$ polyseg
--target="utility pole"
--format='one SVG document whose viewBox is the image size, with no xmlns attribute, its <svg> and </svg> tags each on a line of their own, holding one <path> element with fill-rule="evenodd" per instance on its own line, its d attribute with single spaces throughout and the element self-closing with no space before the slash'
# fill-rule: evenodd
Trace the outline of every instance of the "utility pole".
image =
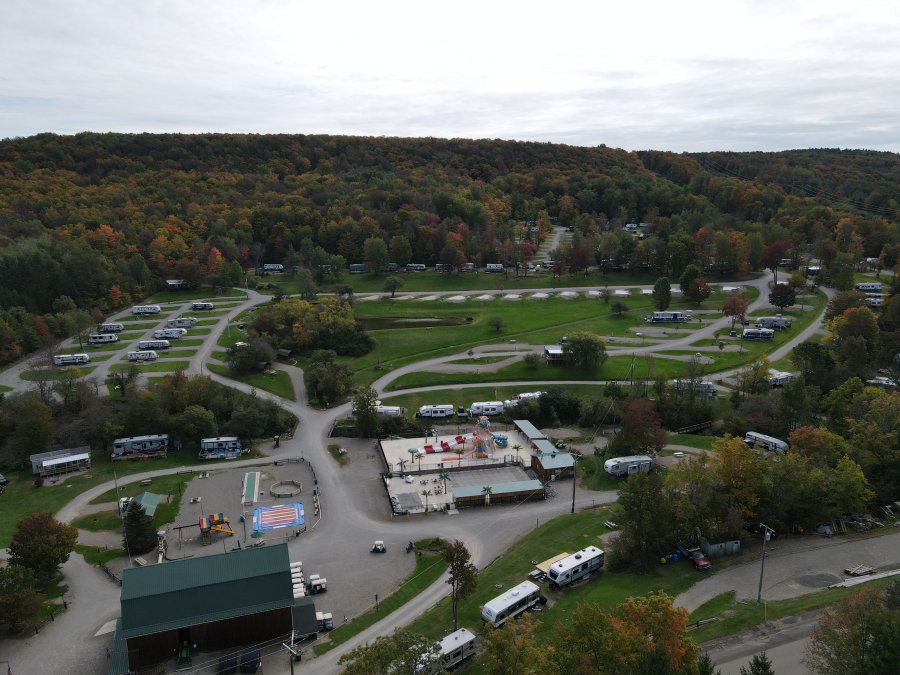
<svg viewBox="0 0 900 675">
<path fill-rule="evenodd" d="M 577 478 L 576 474 L 577 464 L 577 458 L 572 454 L 573 462 L 573 468 L 572 477 L 573 481 L 572 498 L 571 513 L 574 514 L 575 512 L 575 502 L 576 488 Z"/>
<path fill-rule="evenodd" d="M 761 558 L 761 566 L 757 602 L 759 605 L 761 602 L 761 598 L 764 570 L 764 566 L 766 555 L 766 545 L 774 531 L 773 529 L 760 522 L 760 526 L 763 531 L 763 544 Z"/>
</svg>

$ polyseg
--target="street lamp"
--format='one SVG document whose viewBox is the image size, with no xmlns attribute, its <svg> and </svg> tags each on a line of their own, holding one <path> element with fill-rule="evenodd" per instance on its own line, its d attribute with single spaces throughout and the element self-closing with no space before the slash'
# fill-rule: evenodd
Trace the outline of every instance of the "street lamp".
<svg viewBox="0 0 900 675">
<path fill-rule="evenodd" d="M 765 557 L 766 559 L 766 543 L 771 540 L 771 535 L 774 534 L 774 530 L 763 523 L 758 523 L 763 532 L 763 544 L 761 558 L 761 567 L 758 591 L 757 604 L 761 603 L 761 596 L 763 580 Z"/>
</svg>

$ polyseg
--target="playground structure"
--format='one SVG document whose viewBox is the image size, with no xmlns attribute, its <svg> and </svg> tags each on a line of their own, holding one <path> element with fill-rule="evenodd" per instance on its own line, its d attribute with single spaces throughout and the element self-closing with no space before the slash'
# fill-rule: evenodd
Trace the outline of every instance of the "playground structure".
<svg viewBox="0 0 900 675">
<path fill-rule="evenodd" d="M 413 459 L 420 459 L 424 455 L 434 454 L 442 452 L 446 453 L 453 452 L 455 456 L 444 456 L 443 461 L 447 462 L 471 458 L 480 459 L 492 459 L 497 448 L 506 448 L 508 444 L 508 436 L 504 434 L 494 433 L 490 431 L 490 419 L 483 415 L 476 421 L 473 431 L 464 435 L 458 435 L 453 440 L 442 441 L 438 444 L 427 444 L 419 448 L 411 448 L 409 451 Z"/>
<path fill-rule="evenodd" d="M 199 523 L 203 545 L 208 545 L 212 543 L 212 533 L 218 533 L 224 534 L 227 536 L 233 536 L 234 532 L 230 525 L 229 519 L 222 513 L 218 513 L 207 516 L 200 516 Z"/>
</svg>

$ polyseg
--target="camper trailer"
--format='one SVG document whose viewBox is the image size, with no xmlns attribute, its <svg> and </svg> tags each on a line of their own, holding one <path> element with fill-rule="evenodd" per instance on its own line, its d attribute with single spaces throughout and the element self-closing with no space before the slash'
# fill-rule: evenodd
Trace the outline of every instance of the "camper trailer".
<svg viewBox="0 0 900 675">
<path fill-rule="evenodd" d="M 87 342 L 91 345 L 99 345 L 116 343 L 120 340 L 117 335 L 110 333 L 100 333 L 96 334 L 90 334 Z"/>
<path fill-rule="evenodd" d="M 191 306 L 192 311 L 206 311 L 213 310 L 215 306 L 213 302 L 207 302 L 199 301 L 197 302 L 193 302 Z"/>
<path fill-rule="evenodd" d="M 76 354 L 66 354 L 53 356 L 53 364 L 56 366 L 81 365 L 90 363 L 90 356 L 82 353 L 78 353 Z"/>
<path fill-rule="evenodd" d="M 762 328 L 781 330 L 789 329 L 791 327 L 792 319 L 779 316 L 768 316 L 764 317 L 755 318 L 755 323 Z"/>
<path fill-rule="evenodd" d="M 240 456 L 242 451 L 242 446 L 239 438 L 235 437 L 217 437 L 215 438 L 207 438 L 201 439 L 199 458 L 203 460 L 234 459 Z"/>
<path fill-rule="evenodd" d="M 545 601 L 540 594 L 540 587 L 529 581 L 524 581 L 483 605 L 481 611 L 481 615 L 483 622 L 491 624 L 494 628 L 499 628 L 508 620 Z"/>
<path fill-rule="evenodd" d="M 163 453 L 167 451 L 169 438 L 167 434 L 159 435 L 147 435 L 115 439 L 113 443 L 113 457 L 118 457 L 130 455 L 159 453 Z"/>
<path fill-rule="evenodd" d="M 769 369 L 767 373 L 767 382 L 772 386 L 783 386 L 794 380 L 794 375 L 789 372 L 781 371 L 774 369 Z"/>
<path fill-rule="evenodd" d="M 883 305 L 884 298 L 883 294 L 879 293 L 865 293 L 865 302 L 868 307 L 877 308 L 881 308 Z"/>
<path fill-rule="evenodd" d="M 748 328 L 743 330 L 741 337 L 748 340 L 758 339 L 761 340 L 770 340 L 774 338 L 774 330 L 767 328 Z"/>
<path fill-rule="evenodd" d="M 352 274 L 362 274 L 366 272 L 367 268 L 365 264 L 361 263 L 354 264 L 349 264 L 349 272 Z"/>
<path fill-rule="evenodd" d="M 529 400 L 537 400 L 547 392 L 535 391 L 537 392 L 527 392 L 514 395 L 510 400 L 504 401 L 504 406 L 513 406 L 522 401 Z"/>
<path fill-rule="evenodd" d="M 265 263 L 263 266 L 263 271 L 271 273 L 282 273 L 284 270 L 284 265 L 279 263 Z"/>
<path fill-rule="evenodd" d="M 604 470 L 610 475 L 617 478 L 621 478 L 640 473 L 649 473 L 652 466 L 652 458 L 644 454 L 639 456 L 628 456 L 609 459 L 604 462 Z"/>
<path fill-rule="evenodd" d="M 856 290 L 864 292 L 882 292 L 882 282 L 865 282 L 856 284 Z"/>
<path fill-rule="evenodd" d="M 503 264 L 499 263 L 489 263 L 485 265 L 485 271 L 488 273 L 500 273 L 504 272 L 504 268 Z"/>
<path fill-rule="evenodd" d="M 789 447 L 785 441 L 769 436 L 752 431 L 748 431 L 745 435 L 744 441 L 748 446 L 753 447 L 759 446 L 767 452 L 777 451 L 786 452 Z"/>
<path fill-rule="evenodd" d="M 179 339 L 187 335 L 187 330 L 184 328 L 167 328 L 156 330 L 153 335 L 155 339 Z"/>
<path fill-rule="evenodd" d="M 689 315 L 679 311 L 655 311 L 645 319 L 646 321 L 652 323 L 681 323 L 688 322 L 693 318 Z"/>
<path fill-rule="evenodd" d="M 167 328 L 191 328 L 197 323 L 197 319 L 193 317 L 181 317 L 177 318 L 168 319 L 166 323 Z"/>
<path fill-rule="evenodd" d="M 426 265 L 419 263 L 408 263 L 406 266 L 406 272 L 426 272 Z"/>
<path fill-rule="evenodd" d="M 376 405 L 374 408 L 375 413 L 387 417 L 400 417 L 405 413 L 406 409 L 398 406 L 392 406 Z"/>
<path fill-rule="evenodd" d="M 476 654 L 476 637 L 469 629 L 461 628 L 448 635 L 435 644 L 427 659 L 423 658 L 422 662 L 416 667 L 416 675 L 432 675 L 451 670 L 469 658 Z"/>
<path fill-rule="evenodd" d="M 141 351 L 129 351 L 127 354 L 127 358 L 129 362 L 150 361 L 154 361 L 158 360 L 158 354 L 152 350 L 145 350 Z"/>
<path fill-rule="evenodd" d="M 683 393 L 689 392 L 693 390 L 695 394 L 702 397 L 713 398 L 717 398 L 717 392 L 714 383 L 706 380 L 700 381 L 695 381 L 687 379 L 675 379 L 674 384 L 676 391 Z"/>
<path fill-rule="evenodd" d="M 131 310 L 133 315 L 147 315 L 158 314 L 162 311 L 159 305 L 136 305 L 138 306 L 133 306 Z"/>
<path fill-rule="evenodd" d="M 437 418 L 452 417 L 455 412 L 454 406 L 450 404 L 439 404 L 437 405 L 425 405 L 421 406 L 416 414 L 416 417 L 423 418 Z"/>
<path fill-rule="evenodd" d="M 504 403 L 500 401 L 494 401 L 490 402 L 476 402 L 472 403 L 469 409 L 469 416 L 479 416 L 484 415 L 486 416 L 499 415 L 504 412 Z"/>
<path fill-rule="evenodd" d="M 116 333 L 124 331 L 124 323 L 109 322 L 111 323 L 101 323 L 98 327 L 98 333 Z"/>
<path fill-rule="evenodd" d="M 551 564 L 547 574 L 551 587 L 561 588 L 602 569 L 604 562 L 604 551 L 594 546 L 590 546 Z"/>
<path fill-rule="evenodd" d="M 160 339 L 154 339 L 152 340 L 143 340 L 139 341 L 138 346 L 139 350 L 144 351 L 161 349 L 162 350 L 170 349 L 171 344 L 168 340 Z"/>
</svg>

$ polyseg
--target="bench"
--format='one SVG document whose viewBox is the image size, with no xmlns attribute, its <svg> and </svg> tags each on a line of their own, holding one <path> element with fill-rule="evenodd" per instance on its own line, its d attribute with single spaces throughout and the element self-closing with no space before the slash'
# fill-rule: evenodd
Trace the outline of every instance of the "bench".
<svg viewBox="0 0 900 675">
<path fill-rule="evenodd" d="M 144 558 L 140 557 L 135 557 L 134 561 L 137 566 L 142 566 L 140 567 L 146 566 L 149 564 Z"/>
</svg>

